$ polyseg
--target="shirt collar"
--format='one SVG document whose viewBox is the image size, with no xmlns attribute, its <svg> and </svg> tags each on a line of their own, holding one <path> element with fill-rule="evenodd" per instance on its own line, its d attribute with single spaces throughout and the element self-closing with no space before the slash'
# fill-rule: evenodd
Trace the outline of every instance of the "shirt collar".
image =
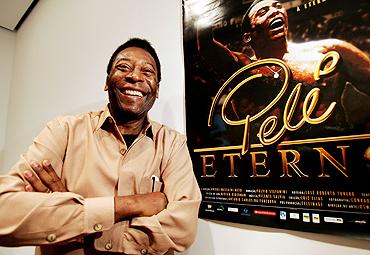
<svg viewBox="0 0 370 255">
<path fill-rule="evenodd" d="M 106 127 L 110 127 L 115 126 L 117 129 L 116 124 L 116 123 L 113 117 L 110 112 L 109 107 L 109 105 L 107 104 L 100 116 L 99 119 L 97 127 L 97 129 L 103 129 L 108 131 Z M 144 127 L 140 134 L 143 134 L 147 136 L 153 140 L 154 138 L 154 136 L 152 128 L 153 122 L 147 117 L 145 126 Z"/>
</svg>

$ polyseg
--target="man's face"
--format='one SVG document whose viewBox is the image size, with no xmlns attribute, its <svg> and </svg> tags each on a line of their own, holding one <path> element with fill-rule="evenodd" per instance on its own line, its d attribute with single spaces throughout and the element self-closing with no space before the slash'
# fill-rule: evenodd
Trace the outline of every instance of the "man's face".
<svg viewBox="0 0 370 255">
<path fill-rule="evenodd" d="M 252 27 L 252 39 L 256 44 L 264 41 L 275 40 L 283 38 L 286 38 L 288 30 L 288 20 L 287 13 L 285 9 L 279 1 L 273 0 L 266 0 L 260 2 L 253 7 L 249 13 L 248 17 L 249 16 Z"/>
<path fill-rule="evenodd" d="M 157 79 L 157 66 L 152 56 L 145 49 L 134 47 L 130 47 L 121 51 L 117 56 L 113 63 L 112 68 L 106 82 L 105 90 L 108 90 L 110 104 L 114 114 L 118 117 L 121 115 L 128 116 L 132 119 L 139 119 L 146 116 L 147 112 L 151 109 L 158 95 L 159 85 Z"/>
</svg>

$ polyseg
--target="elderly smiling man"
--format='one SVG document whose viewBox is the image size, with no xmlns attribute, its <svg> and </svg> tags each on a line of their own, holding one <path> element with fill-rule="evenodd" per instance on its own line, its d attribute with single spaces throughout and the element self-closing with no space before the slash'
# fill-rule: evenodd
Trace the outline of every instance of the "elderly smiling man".
<svg viewBox="0 0 370 255">
<path fill-rule="evenodd" d="M 172 129 L 148 119 L 148 113 L 158 96 L 159 84 L 161 78 L 160 63 L 155 51 L 147 40 L 134 38 L 119 46 L 112 56 L 108 64 L 105 88 L 109 95 L 109 104 L 103 111 L 86 113 L 78 116 L 67 116 L 57 118 L 48 123 L 46 128 L 35 138 L 28 150 L 12 168 L 8 175 L 0 176 L 0 245 L 12 246 L 29 245 L 37 245 L 36 254 L 106 254 L 110 252 L 117 254 L 173 254 L 173 250 L 184 251 L 195 239 L 198 212 L 201 196 L 193 171 L 185 137 Z"/>
</svg>

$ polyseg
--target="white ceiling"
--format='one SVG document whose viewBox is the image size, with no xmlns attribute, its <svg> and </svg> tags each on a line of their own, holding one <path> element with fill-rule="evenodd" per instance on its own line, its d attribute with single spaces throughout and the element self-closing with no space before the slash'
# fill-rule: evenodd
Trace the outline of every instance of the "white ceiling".
<svg viewBox="0 0 370 255">
<path fill-rule="evenodd" d="M 0 26 L 7 29 L 14 31 L 18 23 L 19 23 L 26 12 L 30 7 L 33 1 L 34 0 L 0 0 Z"/>
</svg>

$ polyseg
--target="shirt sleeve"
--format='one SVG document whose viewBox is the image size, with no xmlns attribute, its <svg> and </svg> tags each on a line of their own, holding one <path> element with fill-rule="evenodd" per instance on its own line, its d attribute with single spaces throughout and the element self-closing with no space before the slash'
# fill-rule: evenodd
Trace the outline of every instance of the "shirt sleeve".
<svg viewBox="0 0 370 255">
<path fill-rule="evenodd" d="M 33 160 L 40 162 L 48 158 L 59 176 L 62 170 L 64 153 L 67 145 L 68 129 L 59 119 L 55 119 L 47 124 L 40 134 L 36 137 L 26 153 L 20 157 L 20 160 L 13 166 L 8 175 L 0 175 L 0 245 L 6 246 L 37 245 L 50 244 L 68 240 L 72 241 L 81 236 L 111 228 L 114 222 L 114 197 L 85 198 L 77 194 L 70 192 L 55 192 L 51 193 L 27 192 L 25 190 L 26 181 L 23 176 L 24 170 L 31 170 L 30 161 Z"/>
<path fill-rule="evenodd" d="M 201 201 L 201 194 L 195 177 L 193 171 L 192 163 L 190 157 L 185 138 L 180 138 L 171 151 L 164 169 L 162 176 L 164 187 L 164 192 L 168 200 L 167 208 L 156 215 L 149 217 L 138 217 L 134 218 L 130 221 L 125 221 L 114 225 L 112 229 L 103 232 L 101 237 L 95 239 L 95 248 L 98 250 L 109 250 L 115 252 L 122 252 L 126 254 L 164 254 L 169 251 L 182 251 L 189 247 L 193 242 L 196 236 L 197 228 L 199 206 Z"/>
</svg>

